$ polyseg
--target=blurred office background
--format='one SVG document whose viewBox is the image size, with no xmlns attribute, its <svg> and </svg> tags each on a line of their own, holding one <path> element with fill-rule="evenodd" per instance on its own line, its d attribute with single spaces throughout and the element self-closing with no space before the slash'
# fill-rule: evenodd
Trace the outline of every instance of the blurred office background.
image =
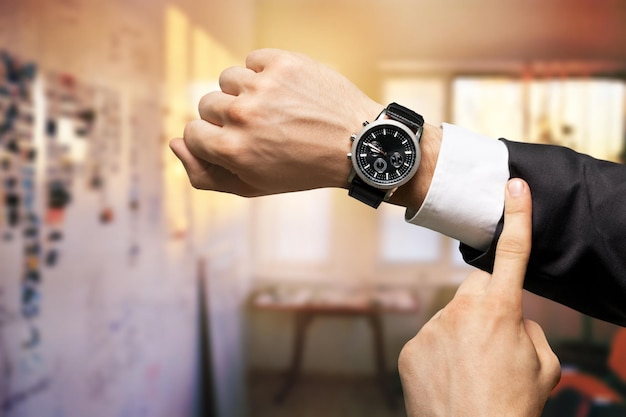
<svg viewBox="0 0 626 417">
<path fill-rule="evenodd" d="M 416 109 L 431 123 L 452 122 L 497 138 L 565 145 L 607 160 L 622 161 L 625 155 L 626 3 L 619 0 L 574 1 L 414 0 L 110 0 L 0 0 L 0 417 L 67 417 L 308 416 L 405 416 L 395 362 L 402 346 L 434 312 L 443 306 L 470 270 L 457 253 L 458 241 L 404 223 L 402 209 L 386 205 L 375 211 L 347 197 L 345 190 L 323 190 L 251 199 L 193 190 L 181 165 L 168 149 L 168 139 L 181 135 L 186 122 L 196 117 L 197 101 L 216 87 L 220 71 L 230 65 L 241 65 L 250 49 L 272 46 L 306 53 L 341 72 L 381 104 L 394 100 Z M 554 395 L 561 416 L 620 415 L 626 379 L 617 328 L 531 294 L 524 299 L 526 316 L 540 322 L 573 382 Z"/>
</svg>

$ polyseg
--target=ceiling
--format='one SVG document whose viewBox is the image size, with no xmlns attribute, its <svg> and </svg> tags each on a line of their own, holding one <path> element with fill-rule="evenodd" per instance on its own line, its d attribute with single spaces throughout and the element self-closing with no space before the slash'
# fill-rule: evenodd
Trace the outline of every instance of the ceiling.
<svg viewBox="0 0 626 417">
<path fill-rule="evenodd" d="M 256 0 L 257 46 L 271 46 L 307 52 L 321 57 L 366 55 L 380 60 L 505 59 L 597 59 L 626 60 L 626 2 L 619 0 L 370 0 Z"/>
</svg>

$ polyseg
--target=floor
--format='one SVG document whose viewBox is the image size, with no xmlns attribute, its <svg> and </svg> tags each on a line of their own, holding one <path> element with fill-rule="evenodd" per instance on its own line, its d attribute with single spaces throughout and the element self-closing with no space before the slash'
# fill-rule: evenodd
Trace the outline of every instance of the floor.
<svg viewBox="0 0 626 417">
<path fill-rule="evenodd" d="M 284 375 L 279 373 L 253 373 L 249 379 L 250 417 L 320 417 L 406 417 L 399 385 L 393 390 L 397 395 L 397 400 L 394 407 L 390 406 L 374 377 L 333 376 L 321 375 L 302 375 L 281 405 L 274 402 L 275 395 L 279 392 L 282 385 Z"/>
<path fill-rule="evenodd" d="M 248 417 L 406 417 L 399 384 L 394 384 L 394 390 L 397 399 L 395 407 L 391 408 L 374 377 L 359 377 L 312 375 L 302 375 L 282 404 L 276 404 L 273 399 L 281 389 L 284 375 L 277 373 L 254 373 L 249 378 L 248 394 L 250 399 Z M 542 417 L 592 416 L 597 417 L 622 417 L 626 416 L 624 407 L 599 403 L 592 406 L 588 413 L 583 413 L 578 409 L 580 398 L 563 397 L 548 404 Z"/>
</svg>

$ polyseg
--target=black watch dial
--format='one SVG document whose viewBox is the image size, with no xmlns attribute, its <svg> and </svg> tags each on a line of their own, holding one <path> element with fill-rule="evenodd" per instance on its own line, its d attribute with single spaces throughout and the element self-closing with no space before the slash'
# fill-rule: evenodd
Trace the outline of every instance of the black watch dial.
<svg viewBox="0 0 626 417">
<path fill-rule="evenodd" d="M 415 138 L 408 129 L 389 123 L 372 125 L 357 140 L 353 149 L 352 156 L 356 171 L 360 173 L 360 177 L 371 186 L 388 189 L 401 185 L 413 176 L 419 163 L 420 151 L 416 144 Z"/>
</svg>

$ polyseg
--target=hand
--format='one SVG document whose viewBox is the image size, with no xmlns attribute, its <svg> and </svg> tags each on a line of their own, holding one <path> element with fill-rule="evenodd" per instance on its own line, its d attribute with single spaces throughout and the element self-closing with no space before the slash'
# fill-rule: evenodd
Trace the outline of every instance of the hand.
<svg viewBox="0 0 626 417">
<path fill-rule="evenodd" d="M 433 317 L 403 349 L 399 358 L 399 369 L 405 395 L 408 417 L 462 416 L 501 417 L 535 417 L 540 415 L 550 393 L 560 378 L 560 366 L 539 325 L 532 321 L 522 319 L 522 288 L 531 245 L 531 200 L 528 185 L 521 180 L 515 179 L 508 182 L 505 197 L 505 221 L 503 231 L 498 243 L 493 275 L 475 271 L 460 286 L 453 300 Z"/>
<path fill-rule="evenodd" d="M 343 76 L 303 55 L 278 50 L 266 49 L 252 52 L 247 58 L 245 67 L 233 67 L 224 71 L 219 80 L 221 91 L 210 93 L 203 97 L 199 105 L 200 119 L 188 123 L 182 139 L 172 139 L 170 147 L 183 163 L 193 186 L 200 189 L 222 191 L 245 196 L 254 196 L 325 187 L 346 187 L 351 165 L 346 156 L 351 146 L 350 135 L 361 130 L 363 121 L 375 118 L 384 107 L 369 98 Z"/>
</svg>

